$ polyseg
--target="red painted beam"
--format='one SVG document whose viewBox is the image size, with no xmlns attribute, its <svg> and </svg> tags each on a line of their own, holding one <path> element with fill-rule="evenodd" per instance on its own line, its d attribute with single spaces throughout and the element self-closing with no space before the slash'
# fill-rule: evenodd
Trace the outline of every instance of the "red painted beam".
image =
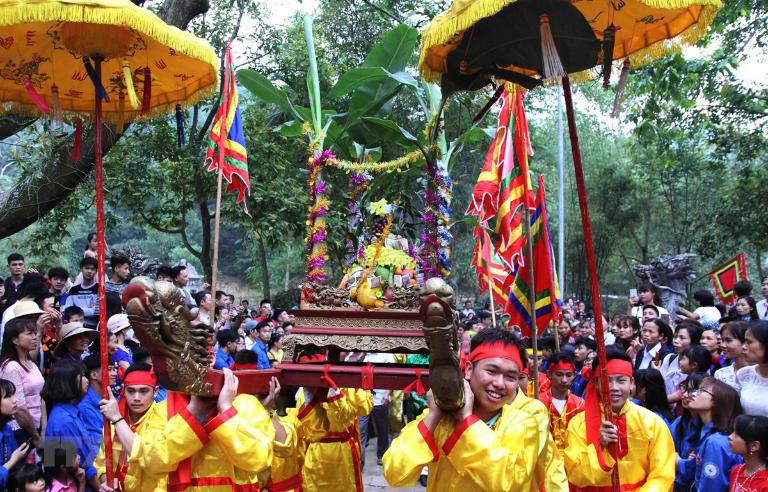
<svg viewBox="0 0 768 492">
<path fill-rule="evenodd" d="M 268 392 L 269 382 L 273 376 L 277 376 L 282 386 L 287 387 L 329 387 L 328 383 L 320 379 L 325 373 L 325 364 L 309 364 L 281 363 L 276 369 L 264 370 L 243 370 L 235 372 L 239 380 L 238 393 L 261 394 Z M 373 381 L 373 388 L 382 389 L 401 390 L 410 385 L 417 379 L 416 370 L 421 369 L 421 381 L 425 389 L 429 389 L 429 372 L 426 366 L 391 364 L 386 364 L 372 367 Z M 354 388 L 362 388 L 363 376 L 363 371 L 367 367 L 362 365 L 331 364 L 328 370 L 328 375 L 339 387 Z M 215 396 L 220 392 L 223 382 L 223 373 L 218 370 L 209 369 L 205 379 L 214 387 L 212 392 Z"/>
</svg>

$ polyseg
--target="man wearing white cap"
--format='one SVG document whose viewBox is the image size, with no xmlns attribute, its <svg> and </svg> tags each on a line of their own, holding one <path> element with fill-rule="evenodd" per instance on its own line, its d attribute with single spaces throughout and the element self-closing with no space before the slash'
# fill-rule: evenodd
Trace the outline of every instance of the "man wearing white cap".
<svg viewBox="0 0 768 492">
<path fill-rule="evenodd" d="M 107 323 L 108 331 L 117 336 L 117 348 L 116 352 L 113 356 L 116 364 L 121 368 L 126 369 L 133 364 L 132 352 L 125 344 L 127 336 L 132 329 L 127 315 L 123 313 L 119 313 L 110 317 Z"/>
<path fill-rule="evenodd" d="M 69 359 L 81 361 L 83 356 L 90 344 L 98 335 L 98 331 L 85 327 L 81 322 L 71 322 L 62 326 L 60 333 L 60 340 L 54 352 L 58 360 L 65 359 Z"/>
</svg>

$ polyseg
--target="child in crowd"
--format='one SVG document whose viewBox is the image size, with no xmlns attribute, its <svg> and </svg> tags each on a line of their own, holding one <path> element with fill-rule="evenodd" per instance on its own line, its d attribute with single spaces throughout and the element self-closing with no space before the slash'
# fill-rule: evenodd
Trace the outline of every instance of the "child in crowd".
<svg viewBox="0 0 768 492">
<path fill-rule="evenodd" d="M 634 372 L 635 384 L 635 397 L 640 405 L 652 411 L 663 420 L 669 426 L 671 426 L 673 416 L 668 402 L 664 384 L 664 379 L 660 371 L 653 369 L 642 369 Z"/>
<path fill-rule="evenodd" d="M 49 492 L 85 492 L 86 483 L 85 472 L 80 466 L 80 458 L 73 447 L 64 446 L 62 447 L 56 447 L 53 452 L 53 463 L 44 463 L 44 471 L 46 476 L 50 482 L 50 487 L 46 490 Z"/>
<path fill-rule="evenodd" d="M 680 370 L 680 355 L 691 346 L 699 344 L 704 329 L 697 322 L 691 321 L 681 321 L 676 326 L 673 344 L 674 352 L 666 356 L 663 360 L 660 369 L 659 369 L 664 379 L 668 402 L 672 404 L 677 403 L 682 399 L 682 391 L 680 384 L 686 379 L 686 375 Z"/>
<path fill-rule="evenodd" d="M 0 450 L 4 462 L 0 468 L 0 488 L 5 489 L 9 483 L 9 470 L 26 457 L 30 449 L 30 443 L 26 442 L 18 446 L 11 428 L 9 421 L 13 419 L 16 412 L 17 405 L 14 398 L 16 390 L 14 384 L 5 379 L 0 379 Z"/>
<path fill-rule="evenodd" d="M 9 488 L 13 492 L 45 492 L 47 484 L 43 470 L 39 465 L 26 463 L 15 469 L 13 476 L 13 485 Z"/>
<path fill-rule="evenodd" d="M 742 457 L 744 464 L 736 466 L 731 470 L 730 481 L 730 492 L 768 492 L 768 428 L 768 417 L 748 415 L 740 415 L 735 420 L 733 433 L 729 437 L 730 448 L 732 452 Z"/>
<path fill-rule="evenodd" d="M 692 492 L 728 492 L 729 478 L 732 467 L 742 463 L 741 457 L 731 452 L 728 437 L 733 431 L 735 418 L 742 412 L 738 392 L 726 384 L 711 377 L 707 377 L 701 381 L 697 390 L 692 392 L 689 407 L 692 413 L 700 419 L 702 425 L 695 455 L 687 459 L 680 459 L 677 464 L 678 474 L 686 485 L 690 484 Z"/>
<path fill-rule="evenodd" d="M 700 344 L 709 351 L 711 360 L 710 374 L 714 374 L 714 372 L 724 366 L 724 360 L 721 360 L 720 351 L 719 332 L 715 329 L 705 329 L 703 332 Z"/>
</svg>

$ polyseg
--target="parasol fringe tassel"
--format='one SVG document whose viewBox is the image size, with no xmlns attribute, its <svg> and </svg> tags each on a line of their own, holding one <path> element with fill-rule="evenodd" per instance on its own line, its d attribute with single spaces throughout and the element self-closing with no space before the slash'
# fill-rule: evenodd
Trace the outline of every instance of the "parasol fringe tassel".
<svg viewBox="0 0 768 492">
<path fill-rule="evenodd" d="M 607 89 L 610 87 L 610 81 L 614 52 L 616 27 L 612 24 L 606 28 L 604 32 L 603 49 L 603 87 Z"/>
<path fill-rule="evenodd" d="M 144 79 L 142 104 L 142 108 L 141 110 L 142 114 L 146 114 L 150 111 L 151 103 L 151 90 L 152 82 L 151 71 L 149 67 L 145 67 L 143 71 L 144 73 Z"/>
<path fill-rule="evenodd" d="M 125 94 L 121 91 L 118 95 L 118 115 L 116 125 L 116 130 L 117 134 L 123 134 L 125 129 Z"/>
<path fill-rule="evenodd" d="M 96 93 L 98 97 L 106 102 L 110 102 L 109 97 L 96 71 L 91 62 L 89 57 L 83 56 L 83 61 L 86 71 L 94 86 Z"/>
<path fill-rule="evenodd" d="M 627 84 L 629 71 L 631 67 L 631 63 L 629 59 L 626 59 L 623 64 L 616 90 L 611 116 L 613 118 L 617 118 L 620 112 L 620 108 L 623 98 L 625 89 Z"/>
<path fill-rule="evenodd" d="M 73 147 L 71 153 L 71 161 L 77 161 L 80 159 L 80 155 L 82 143 L 83 129 L 83 124 L 82 119 L 78 117 L 75 120 L 75 133 Z"/>
<path fill-rule="evenodd" d="M 37 92 L 32 82 L 28 79 L 24 79 L 23 82 L 24 87 L 28 95 L 32 101 L 41 112 L 47 114 L 50 112 L 50 108 L 48 106 L 42 98 Z"/>
<path fill-rule="evenodd" d="M 458 42 L 461 38 L 453 39 L 480 20 L 495 14 L 516 0 L 477 0 L 456 14 L 448 11 L 438 16 L 424 28 L 421 34 L 421 45 L 418 66 L 420 73 L 427 82 L 439 83 L 445 70 L 433 69 L 427 63 L 431 48 L 451 42 Z M 682 46 L 693 44 L 707 34 L 708 28 L 721 6 L 720 0 L 703 0 L 706 4 L 701 9 L 696 24 L 674 39 L 657 42 L 630 55 L 634 66 L 639 66 L 659 58 L 680 52 Z M 663 9 L 684 8 L 701 5 L 702 0 L 644 0 L 644 4 L 650 7 Z M 587 70 L 570 75 L 571 82 L 581 82 L 597 78 L 599 74 Z"/>
<path fill-rule="evenodd" d="M 565 76 L 566 72 L 559 57 L 551 29 L 549 18 L 548 14 L 541 14 L 539 18 L 540 24 L 540 29 L 542 52 L 542 75 L 545 80 Z"/>
<path fill-rule="evenodd" d="M 181 106 L 180 104 L 177 104 L 175 110 L 176 125 L 177 135 L 177 142 L 180 149 L 185 143 L 184 122 L 184 117 Z"/>
<path fill-rule="evenodd" d="M 52 107 L 52 111 L 51 116 L 53 121 L 57 122 L 60 127 L 63 122 L 63 113 L 61 105 L 59 90 L 58 85 L 54 84 L 51 89 Z"/>
<path fill-rule="evenodd" d="M 138 109 L 140 104 L 134 88 L 132 73 L 130 69 L 129 62 L 126 60 L 122 60 L 122 67 L 124 82 L 128 96 L 129 101 L 131 106 L 134 110 Z"/>
</svg>

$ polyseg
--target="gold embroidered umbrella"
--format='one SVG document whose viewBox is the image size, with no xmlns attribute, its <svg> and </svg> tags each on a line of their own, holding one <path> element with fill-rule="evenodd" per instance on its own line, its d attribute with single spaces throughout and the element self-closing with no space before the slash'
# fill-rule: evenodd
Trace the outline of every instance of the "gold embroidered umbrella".
<svg viewBox="0 0 768 492">
<path fill-rule="evenodd" d="M 58 120 L 67 118 L 93 115 L 95 138 L 96 197 L 98 249 L 98 278 L 105 278 L 105 252 L 103 195 L 102 122 L 123 123 L 139 116 L 159 115 L 196 102 L 216 89 L 218 76 L 218 59 L 208 43 L 165 23 L 152 13 L 135 5 L 129 0 L 4 0 L 0 6 L 0 112 L 39 116 L 43 114 Z M 99 281 L 101 367 L 107 368 L 107 329 L 105 285 Z M 103 398 L 108 398 L 109 377 L 107 369 L 102 371 Z M 110 425 L 105 421 L 105 449 L 112 450 Z M 113 469 L 110 451 L 106 456 L 107 477 L 110 485 Z"/>
<path fill-rule="evenodd" d="M 543 25 L 547 24 L 566 73 L 579 73 L 577 79 L 592 76 L 587 70 L 599 64 L 609 64 L 615 60 L 630 60 L 632 66 L 636 67 L 680 49 L 683 45 L 693 43 L 702 37 L 721 4 L 721 0 L 578 0 L 572 3 L 566 0 L 455 0 L 450 8 L 433 19 L 423 30 L 419 68 L 426 81 L 439 82 L 445 73 L 455 78 L 459 89 L 476 87 L 494 76 L 532 87 L 545 76 L 542 55 Z M 519 78 L 517 74 L 533 79 Z"/>
</svg>

